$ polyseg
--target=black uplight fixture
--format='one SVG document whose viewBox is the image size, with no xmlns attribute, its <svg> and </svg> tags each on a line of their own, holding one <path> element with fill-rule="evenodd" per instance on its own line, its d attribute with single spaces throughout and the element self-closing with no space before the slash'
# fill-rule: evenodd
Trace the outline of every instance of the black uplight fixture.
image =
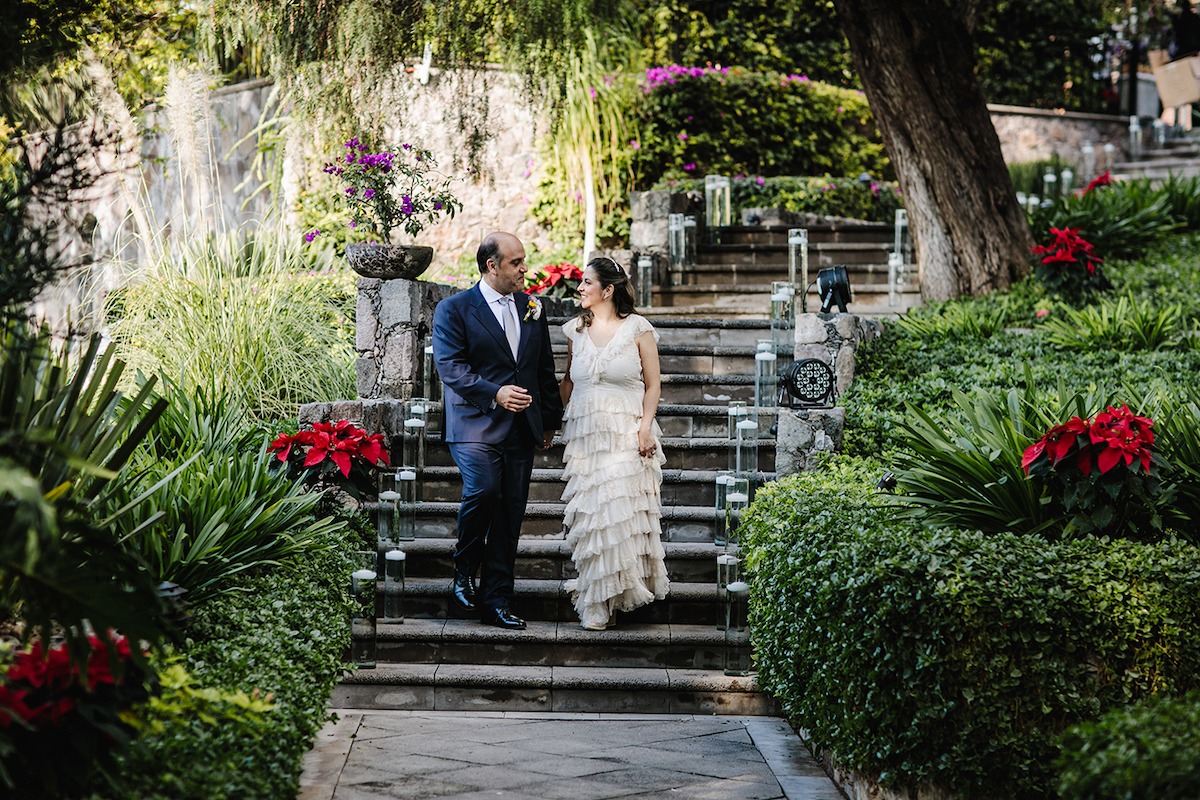
<svg viewBox="0 0 1200 800">
<path fill-rule="evenodd" d="M 834 373 L 828 364 L 818 359 L 805 359 L 791 363 L 779 375 L 779 391 L 778 406 L 790 408 L 827 408 L 832 407 L 836 392 Z"/>
<path fill-rule="evenodd" d="M 822 302 L 820 313 L 830 313 L 833 306 L 837 305 L 842 313 L 847 313 L 847 305 L 852 299 L 847 272 L 844 266 L 836 266 L 818 271 L 817 282 L 818 293 Z"/>
</svg>

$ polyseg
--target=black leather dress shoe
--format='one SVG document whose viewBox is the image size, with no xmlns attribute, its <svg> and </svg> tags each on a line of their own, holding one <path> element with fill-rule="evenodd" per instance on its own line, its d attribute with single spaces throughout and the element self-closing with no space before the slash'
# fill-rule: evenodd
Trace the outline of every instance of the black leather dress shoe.
<svg viewBox="0 0 1200 800">
<path fill-rule="evenodd" d="M 463 611 L 472 612 L 477 610 L 476 590 L 473 577 L 460 573 L 456 569 L 451 589 L 451 597 L 456 606 Z"/>
<path fill-rule="evenodd" d="M 510 630 L 523 630 L 527 627 L 525 621 L 513 615 L 508 608 L 490 608 L 484 610 L 481 617 L 483 623 Z"/>
</svg>

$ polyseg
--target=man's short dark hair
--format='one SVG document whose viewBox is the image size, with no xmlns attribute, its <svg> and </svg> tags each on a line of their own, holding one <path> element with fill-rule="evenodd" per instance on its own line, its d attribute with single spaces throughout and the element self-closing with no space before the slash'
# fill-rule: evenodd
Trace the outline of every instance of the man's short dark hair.
<svg viewBox="0 0 1200 800">
<path fill-rule="evenodd" d="M 487 235 L 478 247 L 476 257 L 477 263 L 480 274 L 487 274 L 487 262 L 490 260 L 495 260 L 499 266 L 500 260 L 500 254 L 499 237 L 492 235 Z"/>
</svg>

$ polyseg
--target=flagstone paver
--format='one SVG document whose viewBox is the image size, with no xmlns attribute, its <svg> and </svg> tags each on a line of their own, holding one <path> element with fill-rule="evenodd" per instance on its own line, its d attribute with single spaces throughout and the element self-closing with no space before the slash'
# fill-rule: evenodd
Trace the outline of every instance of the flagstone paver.
<svg viewBox="0 0 1200 800">
<path fill-rule="evenodd" d="M 419 798 L 534 800 L 605 800 L 609 798 L 682 798 L 701 800 L 842 800 L 843 796 L 782 719 L 768 717 L 614 714 L 562 714 L 513 712 L 371 711 L 344 711 L 322 730 L 306 759 L 299 800 L 367 800 Z"/>
</svg>

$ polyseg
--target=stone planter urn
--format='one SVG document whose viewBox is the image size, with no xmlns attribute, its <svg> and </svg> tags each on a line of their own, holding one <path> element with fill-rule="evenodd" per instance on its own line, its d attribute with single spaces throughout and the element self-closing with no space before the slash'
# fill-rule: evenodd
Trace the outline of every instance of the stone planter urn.
<svg viewBox="0 0 1200 800">
<path fill-rule="evenodd" d="M 385 279 L 405 278 L 414 280 L 429 268 L 434 254 L 433 248 L 426 246 L 398 245 L 374 243 L 351 243 L 346 245 L 345 254 L 350 267 L 358 274 L 366 278 Z"/>
</svg>

